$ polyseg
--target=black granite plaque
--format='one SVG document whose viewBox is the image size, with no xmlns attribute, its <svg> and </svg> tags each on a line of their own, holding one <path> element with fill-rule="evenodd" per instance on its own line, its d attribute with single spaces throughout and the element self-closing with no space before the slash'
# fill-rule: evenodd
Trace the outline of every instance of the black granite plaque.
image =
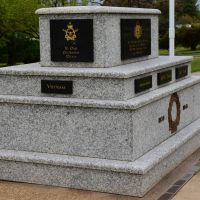
<svg viewBox="0 0 200 200">
<path fill-rule="evenodd" d="M 145 77 L 138 79 L 135 80 L 135 92 L 136 94 L 147 90 L 152 88 L 152 76 L 148 76 L 146 77 Z"/>
<path fill-rule="evenodd" d="M 157 74 L 157 83 L 158 85 L 162 85 L 167 83 L 171 81 L 172 81 L 172 70 L 168 70 L 168 71 L 161 72 Z"/>
<path fill-rule="evenodd" d="M 71 81 L 66 81 L 50 80 L 41 80 L 41 91 L 42 93 L 55 94 L 71 94 L 69 95 L 73 94 L 73 82 Z"/>
<path fill-rule="evenodd" d="M 151 55 L 151 23 L 150 19 L 121 19 L 121 59 L 123 60 L 128 59 L 145 56 Z"/>
<path fill-rule="evenodd" d="M 180 79 L 186 77 L 188 74 L 188 66 L 182 66 L 184 67 L 180 67 L 176 68 L 176 79 Z"/>
<path fill-rule="evenodd" d="M 94 60 L 93 45 L 93 20 L 91 19 L 81 19 L 79 20 L 50 20 L 50 28 L 51 50 L 51 61 L 58 62 L 93 62 Z"/>
</svg>

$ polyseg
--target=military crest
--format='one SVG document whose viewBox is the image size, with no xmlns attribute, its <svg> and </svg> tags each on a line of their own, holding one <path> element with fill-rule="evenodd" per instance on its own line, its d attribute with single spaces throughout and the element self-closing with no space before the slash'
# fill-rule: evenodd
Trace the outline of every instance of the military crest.
<svg viewBox="0 0 200 200">
<path fill-rule="evenodd" d="M 75 41 L 77 39 L 77 35 L 76 34 L 78 31 L 78 29 L 74 29 L 74 27 L 72 23 L 70 21 L 69 24 L 68 24 L 66 29 L 63 29 L 63 30 L 65 33 L 65 39 L 68 41 Z"/>
<path fill-rule="evenodd" d="M 137 20 L 136 25 L 134 29 L 134 36 L 136 39 L 140 39 L 142 37 L 143 31 L 142 27 L 139 21 L 138 22 Z"/>
</svg>

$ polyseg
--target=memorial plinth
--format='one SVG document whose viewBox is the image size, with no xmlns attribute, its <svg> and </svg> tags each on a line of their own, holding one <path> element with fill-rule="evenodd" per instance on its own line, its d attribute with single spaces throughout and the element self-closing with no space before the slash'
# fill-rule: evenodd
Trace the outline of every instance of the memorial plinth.
<svg viewBox="0 0 200 200">
<path fill-rule="evenodd" d="M 99 68 L 110 67 L 158 57 L 158 16 L 161 12 L 159 10 L 149 9 L 140 9 L 122 8 L 85 6 L 83 7 L 73 7 L 40 9 L 36 12 L 40 17 L 40 31 L 41 65 L 49 67 L 88 67 Z"/>
<path fill-rule="evenodd" d="M 178 57 L 158 56 L 158 10 L 97 7 L 73 7 L 71 8 L 57 8 L 41 9 L 36 12 L 40 14 L 41 64 L 37 63 L 8 67 L 0 69 L 0 105 L 1 109 L 0 118 L 0 180 L 6 180 L 51 185 L 142 197 L 162 178 L 196 150 L 200 147 L 200 78 L 191 76 L 191 65 L 192 57 Z M 73 50 L 71 55 L 67 49 Z M 69 54 L 73 58 L 64 57 Z M 81 55 L 76 54 L 79 50 Z M 83 26 L 88 28 L 82 30 Z"/>
</svg>

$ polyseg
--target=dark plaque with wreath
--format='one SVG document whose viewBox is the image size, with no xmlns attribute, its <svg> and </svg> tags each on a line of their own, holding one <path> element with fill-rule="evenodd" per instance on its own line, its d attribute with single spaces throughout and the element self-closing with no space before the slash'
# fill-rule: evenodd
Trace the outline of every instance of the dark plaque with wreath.
<svg viewBox="0 0 200 200">
<path fill-rule="evenodd" d="M 151 55 L 151 20 L 149 19 L 121 19 L 121 59 L 123 60 L 135 58 L 145 56 Z"/>
<path fill-rule="evenodd" d="M 170 99 L 168 111 L 168 116 L 169 128 L 169 132 L 170 130 L 172 134 L 176 132 L 177 130 L 177 128 L 180 122 L 181 108 L 181 106 L 178 94 L 176 93 L 174 93 L 171 97 Z M 172 116 L 172 110 L 174 102 L 176 105 L 176 110 L 177 108 L 176 117 L 174 120 Z"/>
</svg>

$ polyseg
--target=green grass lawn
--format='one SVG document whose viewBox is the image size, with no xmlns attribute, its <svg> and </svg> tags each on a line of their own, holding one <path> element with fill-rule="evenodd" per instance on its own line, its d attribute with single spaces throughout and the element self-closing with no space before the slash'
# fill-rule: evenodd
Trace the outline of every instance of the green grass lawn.
<svg viewBox="0 0 200 200">
<path fill-rule="evenodd" d="M 193 56 L 194 58 L 194 59 L 192 63 L 192 72 L 196 72 L 200 71 L 200 45 L 198 46 L 196 51 L 191 51 L 190 49 L 182 47 L 177 47 L 176 50 L 176 55 L 181 56 L 181 55 L 184 56 Z M 168 55 L 168 50 L 165 50 L 161 49 L 160 51 L 160 55 Z"/>
<path fill-rule="evenodd" d="M 194 57 L 194 59 L 192 63 L 192 72 L 196 72 L 200 71 L 200 57 Z"/>
</svg>

